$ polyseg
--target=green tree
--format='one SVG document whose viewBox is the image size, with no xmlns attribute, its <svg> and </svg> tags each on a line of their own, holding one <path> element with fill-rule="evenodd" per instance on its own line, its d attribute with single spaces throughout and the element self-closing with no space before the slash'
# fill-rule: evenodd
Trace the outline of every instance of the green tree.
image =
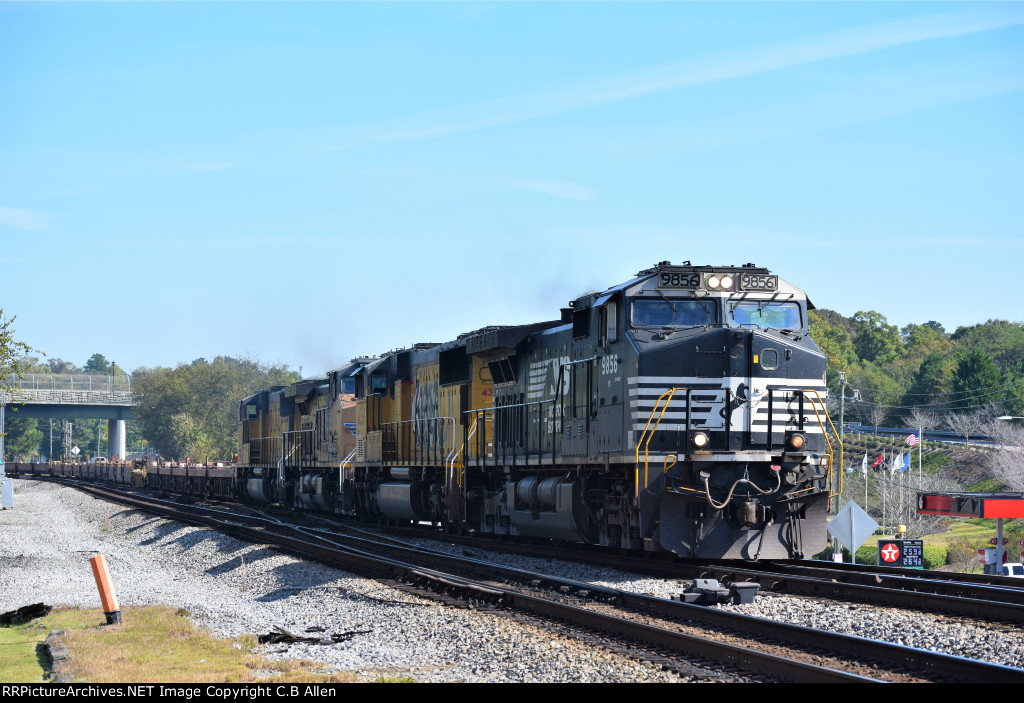
<svg viewBox="0 0 1024 703">
<path fill-rule="evenodd" d="M 207 458 L 226 458 L 225 454 L 219 453 L 209 433 L 209 429 L 187 413 L 181 413 L 171 417 L 170 422 L 175 444 L 173 455 L 179 458 L 192 458 L 197 461 L 205 462 Z"/>
<path fill-rule="evenodd" d="M 978 348 L 984 350 L 999 369 L 1017 368 L 1024 360 L 1024 323 L 999 320 L 990 320 L 983 324 L 958 328 L 952 336 L 952 340 L 959 343 L 960 348 L 965 350 Z"/>
<path fill-rule="evenodd" d="M 102 354 L 94 353 L 85 364 L 84 369 L 86 372 L 95 373 L 106 374 L 110 372 L 110 364 Z"/>
<path fill-rule="evenodd" d="M 956 368 L 952 377 L 952 399 L 958 407 L 972 410 L 980 408 L 994 399 L 1002 399 L 1001 375 L 987 352 L 979 347 L 958 355 Z"/>
<path fill-rule="evenodd" d="M 17 406 L 8 406 L 5 415 L 5 428 L 6 434 L 4 448 L 6 456 L 18 461 L 28 460 L 37 455 L 44 434 L 37 428 L 38 422 L 36 418 L 18 417 Z"/>
<path fill-rule="evenodd" d="M 946 399 L 951 389 L 953 374 L 956 367 L 956 361 L 949 356 L 938 352 L 932 352 L 926 356 L 913 376 L 911 383 L 901 403 L 906 406 L 922 406 L 938 403 Z"/>
<path fill-rule="evenodd" d="M 80 373 L 81 369 L 73 363 L 59 358 L 51 358 L 46 360 L 46 366 L 51 374 L 69 374 Z"/>
<path fill-rule="evenodd" d="M 882 314 L 875 311 L 858 311 L 854 316 L 856 335 L 854 342 L 855 349 L 860 359 L 878 364 L 882 364 L 900 359 L 906 354 L 896 326 L 890 325 Z"/>
<path fill-rule="evenodd" d="M 213 458 L 226 459 L 237 450 L 237 430 L 238 402 L 255 391 L 272 386 L 284 386 L 299 380 L 298 374 L 285 367 L 269 366 L 250 360 L 219 356 L 212 361 L 197 359 L 190 364 L 181 364 L 172 370 L 164 367 L 136 369 L 132 378 L 132 386 L 136 401 L 135 413 L 143 435 L 162 456 L 183 459 L 188 456 L 198 459 Z"/>
<path fill-rule="evenodd" d="M 837 389 L 838 372 L 843 371 L 848 373 L 859 361 L 850 335 L 845 325 L 836 319 L 840 315 L 829 310 L 812 310 L 809 314 L 809 329 L 811 337 L 826 356 L 827 368 L 827 378 L 829 382 L 829 388 Z"/>
<path fill-rule="evenodd" d="M 939 323 L 932 321 L 922 325 L 912 324 L 903 327 L 900 331 L 900 336 L 905 348 L 907 357 L 916 360 L 918 364 L 925 357 L 933 353 L 949 354 L 953 346 L 953 342 Z"/>
<path fill-rule="evenodd" d="M 851 389 L 856 389 L 860 392 L 861 403 L 854 405 L 852 409 L 861 422 L 877 427 L 897 418 L 903 410 L 897 407 L 905 391 L 885 369 L 866 360 L 858 366 L 849 377 Z"/>
<path fill-rule="evenodd" d="M 12 325 L 16 317 L 5 319 L 3 309 L 0 309 L 0 392 L 11 390 L 12 377 L 22 372 L 29 364 L 25 357 L 34 350 L 28 345 L 15 339 Z"/>
</svg>

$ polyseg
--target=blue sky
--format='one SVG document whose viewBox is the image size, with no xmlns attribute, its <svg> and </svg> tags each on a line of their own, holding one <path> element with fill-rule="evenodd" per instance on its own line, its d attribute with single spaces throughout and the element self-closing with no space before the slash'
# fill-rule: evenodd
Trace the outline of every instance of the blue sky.
<svg viewBox="0 0 1024 703">
<path fill-rule="evenodd" d="M 441 342 L 481 326 L 552 319 L 570 298 L 626 279 L 657 261 L 763 265 L 806 290 L 815 304 L 849 315 L 874 308 L 896 325 L 937 320 L 949 330 L 994 318 L 1024 320 L 1024 3 L 333 3 L 0 3 L 0 304 L 21 339 L 46 353 L 82 364 L 96 351 L 130 369 L 227 354 L 292 365 L 312 377 L 351 358 L 425 341 Z"/>
</svg>

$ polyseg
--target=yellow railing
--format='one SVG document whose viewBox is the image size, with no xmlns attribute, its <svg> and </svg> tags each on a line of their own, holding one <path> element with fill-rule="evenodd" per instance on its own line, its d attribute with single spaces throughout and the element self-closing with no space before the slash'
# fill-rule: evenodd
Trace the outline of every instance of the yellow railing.
<svg viewBox="0 0 1024 703">
<path fill-rule="evenodd" d="M 838 472 L 838 491 L 834 490 L 836 482 L 829 480 L 829 509 L 831 510 L 832 499 L 842 494 L 844 478 L 843 473 L 843 446 L 835 427 L 825 408 L 823 400 L 816 389 L 806 389 L 803 393 L 813 393 L 818 403 L 812 402 L 812 406 L 826 442 L 830 457 L 830 475 L 832 471 Z M 838 468 L 835 460 L 835 455 L 832 445 L 818 409 L 820 403 L 822 412 L 836 438 L 836 442 L 839 447 L 839 457 Z"/>
<path fill-rule="evenodd" d="M 805 389 L 804 393 L 813 394 L 817 401 L 812 400 L 811 404 L 826 443 L 830 458 L 829 491 L 830 506 L 832 499 L 843 493 L 843 447 L 830 417 L 824 407 L 824 402 L 816 389 Z M 635 454 L 635 495 L 639 500 L 640 490 L 640 452 L 642 447 L 644 452 L 643 471 L 643 487 L 649 484 L 649 445 L 675 393 L 684 388 L 674 387 L 664 392 L 656 401 L 644 429 L 637 442 Z M 839 460 L 837 465 L 834 450 L 823 420 L 822 414 L 835 436 L 839 451 Z M 664 472 L 666 472 L 678 461 L 676 456 L 666 456 Z M 837 482 L 831 479 L 832 471 L 838 471 L 838 491 L 834 490 Z M 674 460 L 669 466 L 669 459 Z"/>
<path fill-rule="evenodd" d="M 638 439 L 636 447 L 635 494 L 636 500 L 639 500 L 640 492 L 640 465 L 639 456 L 641 445 L 643 445 L 644 453 L 644 488 L 648 485 L 649 444 L 663 417 L 675 392 L 682 389 L 677 387 L 673 387 L 662 394 L 655 403 L 643 432 Z M 653 428 L 650 427 L 658 410 L 661 406 L 661 411 Z M 664 398 L 664 406 L 661 405 Z"/>
<path fill-rule="evenodd" d="M 464 479 L 465 465 L 464 461 L 460 461 L 465 449 L 466 445 L 470 443 L 477 429 L 479 417 L 482 413 L 474 413 L 473 421 L 467 434 L 465 442 L 452 454 L 448 463 L 451 477 L 455 484 L 461 489 Z"/>
</svg>

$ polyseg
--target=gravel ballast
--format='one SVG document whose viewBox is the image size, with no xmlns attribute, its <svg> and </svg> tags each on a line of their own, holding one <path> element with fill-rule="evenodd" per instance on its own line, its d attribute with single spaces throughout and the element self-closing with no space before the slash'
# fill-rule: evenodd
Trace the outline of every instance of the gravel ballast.
<svg viewBox="0 0 1024 703">
<path fill-rule="evenodd" d="M 673 682 L 681 679 L 656 667 L 495 615 L 439 605 L 337 569 L 304 561 L 270 548 L 253 545 L 213 531 L 166 520 L 99 500 L 76 490 L 35 480 L 15 479 L 15 508 L 0 512 L 0 613 L 40 601 L 53 605 L 101 607 L 88 559 L 96 553 L 104 553 L 121 606 L 163 604 L 187 609 L 195 622 L 219 637 L 269 633 L 277 626 L 306 637 L 306 628 L 321 627 L 326 635 L 371 630 L 339 644 L 271 644 L 259 649 L 265 658 L 304 658 L 326 663 L 331 670 L 351 672 L 366 678 L 407 676 L 421 682 Z"/>
<path fill-rule="evenodd" d="M 75 490 L 39 481 L 16 479 L 15 510 L 0 511 L 0 613 L 32 603 L 100 607 L 88 558 L 104 552 L 121 605 L 163 604 L 187 609 L 196 623 L 220 637 L 267 633 L 277 626 L 303 636 L 307 628 L 322 628 L 326 635 L 371 630 L 336 645 L 269 645 L 260 652 L 269 658 L 307 658 L 326 663 L 331 670 L 349 671 L 364 677 L 408 676 L 418 681 L 515 682 L 676 682 L 684 679 L 653 666 L 495 615 L 438 605 L 357 576 L 200 528 L 169 521 L 102 501 Z M 1017 628 L 866 605 L 829 604 L 809 599 L 761 594 L 753 604 L 729 607 L 743 613 L 1024 668 L 1024 630 Z M 579 564 L 565 564 L 473 549 L 477 557 L 630 591 L 667 597 L 682 590 L 683 583 L 635 576 Z M 431 548 L 445 548 L 432 540 Z"/>
</svg>

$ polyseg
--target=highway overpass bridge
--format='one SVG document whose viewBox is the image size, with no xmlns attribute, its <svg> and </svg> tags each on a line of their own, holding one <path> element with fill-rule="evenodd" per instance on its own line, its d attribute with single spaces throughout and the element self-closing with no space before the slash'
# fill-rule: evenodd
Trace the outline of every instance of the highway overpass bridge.
<svg viewBox="0 0 1024 703">
<path fill-rule="evenodd" d="M 11 379 L 12 390 L 2 400 L 8 411 L 16 405 L 18 417 L 77 419 L 108 419 L 108 453 L 110 457 L 125 458 L 125 420 L 134 419 L 133 407 L 134 403 L 129 378 L 83 374 L 25 374 Z"/>
</svg>

